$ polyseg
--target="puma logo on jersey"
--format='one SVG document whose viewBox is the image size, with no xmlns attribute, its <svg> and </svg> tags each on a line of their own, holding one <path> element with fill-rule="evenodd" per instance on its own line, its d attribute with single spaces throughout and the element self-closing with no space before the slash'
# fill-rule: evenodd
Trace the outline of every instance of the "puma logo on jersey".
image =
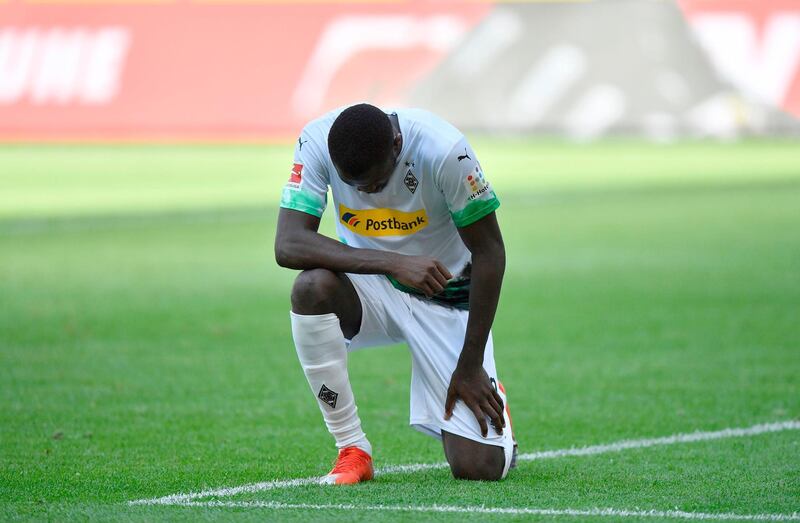
<svg viewBox="0 0 800 523">
<path fill-rule="evenodd" d="M 392 236 L 413 234 L 428 226 L 428 217 L 425 209 L 409 212 L 392 209 L 372 209 L 354 210 L 340 204 L 339 209 L 340 222 L 351 231 L 362 236 Z"/>
<path fill-rule="evenodd" d="M 459 162 L 465 159 L 470 159 L 471 161 L 471 157 L 469 156 L 467 151 L 465 147 L 465 153 L 464 155 L 460 155 L 456 158 Z"/>
</svg>

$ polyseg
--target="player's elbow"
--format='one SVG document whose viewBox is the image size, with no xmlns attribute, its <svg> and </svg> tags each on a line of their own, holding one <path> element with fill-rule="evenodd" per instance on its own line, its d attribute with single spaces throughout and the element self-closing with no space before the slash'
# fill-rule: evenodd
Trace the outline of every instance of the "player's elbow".
<svg viewBox="0 0 800 523">
<path fill-rule="evenodd" d="M 276 239 L 274 248 L 274 252 L 276 263 L 281 267 L 293 269 L 297 268 L 297 259 L 293 252 L 293 250 L 286 239 L 279 236 Z"/>
<path fill-rule="evenodd" d="M 295 269 L 302 269 L 301 265 L 299 261 L 298 257 L 289 252 L 285 250 L 276 249 L 275 254 L 275 259 L 278 265 L 284 268 Z"/>
<path fill-rule="evenodd" d="M 281 250 L 276 247 L 275 252 L 275 261 L 280 267 L 289 268 L 290 264 L 290 260 L 288 256 L 285 252 Z"/>
</svg>

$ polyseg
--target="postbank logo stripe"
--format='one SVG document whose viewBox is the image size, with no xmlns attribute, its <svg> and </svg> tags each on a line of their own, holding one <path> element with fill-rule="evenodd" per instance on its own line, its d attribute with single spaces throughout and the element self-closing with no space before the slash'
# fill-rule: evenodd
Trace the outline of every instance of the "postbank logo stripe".
<svg viewBox="0 0 800 523">
<path fill-rule="evenodd" d="M 339 204 L 339 220 L 347 228 L 358 235 L 375 237 L 386 236 L 403 236 L 416 233 L 428 226 L 428 217 L 425 209 L 408 212 L 387 208 L 355 210 Z"/>
</svg>

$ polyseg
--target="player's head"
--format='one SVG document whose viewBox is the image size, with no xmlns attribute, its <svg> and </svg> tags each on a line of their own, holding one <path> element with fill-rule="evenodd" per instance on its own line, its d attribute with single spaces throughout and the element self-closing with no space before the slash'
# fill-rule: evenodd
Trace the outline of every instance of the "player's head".
<svg viewBox="0 0 800 523">
<path fill-rule="evenodd" d="M 399 133 L 396 135 L 388 115 L 378 108 L 368 104 L 358 104 L 345 109 L 335 120 L 328 134 L 328 145 L 330 156 L 341 180 L 363 192 L 373 193 L 382 190 L 387 184 L 396 164 L 400 149 L 401 139 Z"/>
</svg>

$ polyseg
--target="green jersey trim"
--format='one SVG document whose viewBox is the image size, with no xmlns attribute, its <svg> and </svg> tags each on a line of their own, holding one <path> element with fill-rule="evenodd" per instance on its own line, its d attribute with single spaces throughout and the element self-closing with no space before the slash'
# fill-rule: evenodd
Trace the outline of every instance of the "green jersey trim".
<svg viewBox="0 0 800 523">
<path fill-rule="evenodd" d="M 285 187 L 283 190 L 280 205 L 280 207 L 299 211 L 319 217 L 321 217 L 325 208 L 325 201 L 318 198 L 314 195 L 304 191 Z"/>
<path fill-rule="evenodd" d="M 463 310 L 469 310 L 469 302 L 470 278 L 462 278 L 451 280 L 444 289 L 443 291 L 433 296 L 429 297 L 417 289 L 403 285 L 391 276 L 386 275 L 390 282 L 396 289 L 429 301 Z"/>
<path fill-rule="evenodd" d="M 492 190 L 492 198 L 487 200 L 476 200 L 467 204 L 462 210 L 450 213 L 453 221 L 457 227 L 464 227 L 469 225 L 484 217 L 497 209 L 500 205 L 500 201 Z"/>
</svg>

